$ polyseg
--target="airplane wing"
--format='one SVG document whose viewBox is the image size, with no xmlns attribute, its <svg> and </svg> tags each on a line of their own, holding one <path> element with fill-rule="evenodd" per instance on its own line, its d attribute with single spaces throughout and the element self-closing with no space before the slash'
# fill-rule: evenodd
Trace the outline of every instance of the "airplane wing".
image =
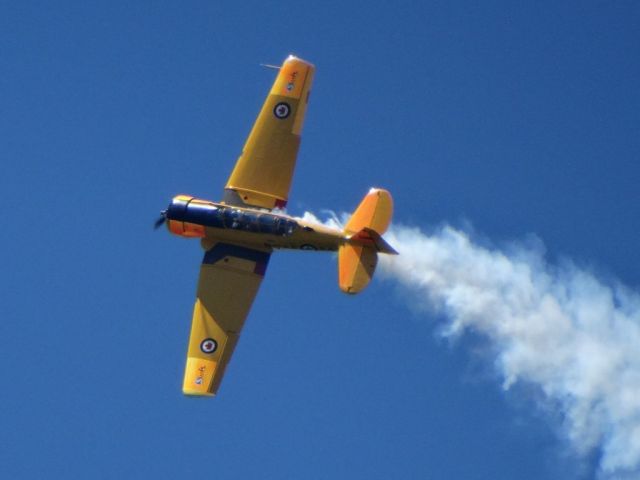
<svg viewBox="0 0 640 480">
<path fill-rule="evenodd" d="M 300 141 L 300 137 L 314 73 L 314 66 L 306 61 L 290 55 L 284 62 L 270 92 L 254 125 L 225 188 L 224 202 L 232 205 L 257 207 L 271 209 L 286 206 Z"/>
<path fill-rule="evenodd" d="M 188 395 L 215 395 L 239 337 L 239 335 L 264 275 L 271 251 L 266 249 L 261 250 L 228 243 L 217 242 L 206 251 L 201 267 L 192 322 L 183 387 L 183 392 Z"/>
</svg>

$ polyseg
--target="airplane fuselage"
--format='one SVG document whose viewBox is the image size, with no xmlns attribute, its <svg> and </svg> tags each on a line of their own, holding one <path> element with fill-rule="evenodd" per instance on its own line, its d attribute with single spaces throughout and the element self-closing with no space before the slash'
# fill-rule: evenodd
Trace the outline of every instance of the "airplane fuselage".
<svg viewBox="0 0 640 480">
<path fill-rule="evenodd" d="M 335 251 L 350 239 L 342 231 L 292 217 L 282 213 L 276 213 L 263 209 L 246 208 L 207 201 L 184 195 L 177 195 L 172 201 L 165 213 L 169 230 L 176 235 L 193 238 L 202 238 L 203 242 L 228 241 L 269 249 L 290 249 Z"/>
</svg>

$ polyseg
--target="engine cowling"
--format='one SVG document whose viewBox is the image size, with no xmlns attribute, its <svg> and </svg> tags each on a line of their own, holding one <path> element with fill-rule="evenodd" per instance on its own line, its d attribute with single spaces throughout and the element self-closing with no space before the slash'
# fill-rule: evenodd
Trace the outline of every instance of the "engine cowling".
<svg viewBox="0 0 640 480">
<path fill-rule="evenodd" d="M 167 225 L 170 232 L 179 236 L 190 238 L 201 238 L 205 236 L 205 226 L 185 220 L 189 217 L 188 213 L 190 204 L 195 201 L 194 197 L 185 195 L 179 195 L 174 197 L 166 212 Z"/>
</svg>

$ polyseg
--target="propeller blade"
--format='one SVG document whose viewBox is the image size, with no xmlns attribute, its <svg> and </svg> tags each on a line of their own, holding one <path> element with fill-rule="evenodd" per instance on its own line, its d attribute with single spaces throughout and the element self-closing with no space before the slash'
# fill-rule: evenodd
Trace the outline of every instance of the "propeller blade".
<svg viewBox="0 0 640 480">
<path fill-rule="evenodd" d="M 156 230 L 162 226 L 166 221 L 166 211 L 162 211 L 161 214 L 161 216 L 155 221 L 154 226 L 154 230 Z"/>
</svg>

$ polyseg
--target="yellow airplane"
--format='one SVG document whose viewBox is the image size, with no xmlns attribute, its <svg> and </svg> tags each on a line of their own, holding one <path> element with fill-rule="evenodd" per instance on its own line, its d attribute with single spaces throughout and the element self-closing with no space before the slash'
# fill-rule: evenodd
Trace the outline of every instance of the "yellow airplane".
<svg viewBox="0 0 640 480">
<path fill-rule="evenodd" d="M 175 196 L 156 224 L 156 228 L 165 223 L 171 233 L 187 238 L 200 238 L 205 254 L 201 265 L 184 377 L 183 392 L 188 395 L 205 396 L 215 395 L 239 338 L 244 323 L 264 275 L 273 249 L 288 249 L 338 251 L 339 287 L 344 293 L 355 294 L 367 286 L 375 270 L 378 252 L 398 254 L 381 236 L 390 224 L 393 207 L 391 194 L 384 189 L 370 189 L 342 231 L 289 216 L 280 211 L 286 206 L 314 73 L 314 65 L 291 55 L 284 62 L 261 110 L 226 186 L 222 202 L 215 203 L 185 195 Z"/>
</svg>

